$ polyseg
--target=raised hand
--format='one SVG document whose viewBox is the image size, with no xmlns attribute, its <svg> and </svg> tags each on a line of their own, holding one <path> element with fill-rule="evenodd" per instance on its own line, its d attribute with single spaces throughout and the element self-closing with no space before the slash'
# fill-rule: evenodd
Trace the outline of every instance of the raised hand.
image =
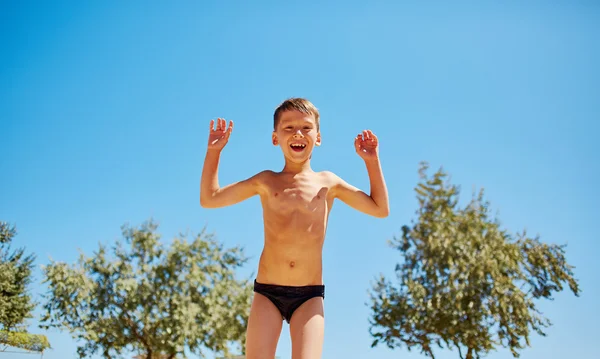
<svg viewBox="0 0 600 359">
<path fill-rule="evenodd" d="M 363 132 L 358 134 L 356 138 L 354 143 L 357 154 L 364 160 L 375 159 L 378 157 L 378 153 L 379 149 L 377 136 L 370 130 L 364 130 Z"/>
<path fill-rule="evenodd" d="M 208 144 L 208 149 L 213 150 L 222 150 L 227 143 L 233 129 L 233 121 L 230 121 L 228 129 L 225 119 L 218 118 L 216 124 L 216 129 L 215 126 L 215 121 L 213 120 L 210 121 L 210 130 Z"/>
</svg>

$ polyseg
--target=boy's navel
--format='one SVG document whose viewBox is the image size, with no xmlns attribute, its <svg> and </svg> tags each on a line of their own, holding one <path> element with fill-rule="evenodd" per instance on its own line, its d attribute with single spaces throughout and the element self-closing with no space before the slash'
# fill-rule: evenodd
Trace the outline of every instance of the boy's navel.
<svg viewBox="0 0 600 359">
<path fill-rule="evenodd" d="M 292 260 L 289 264 L 292 269 L 295 265 L 295 262 L 293 261 Z"/>
</svg>

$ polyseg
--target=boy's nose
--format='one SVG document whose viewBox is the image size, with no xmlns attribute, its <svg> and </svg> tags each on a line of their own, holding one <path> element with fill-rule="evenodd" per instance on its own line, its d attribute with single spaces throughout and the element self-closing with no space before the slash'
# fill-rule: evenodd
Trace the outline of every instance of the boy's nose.
<svg viewBox="0 0 600 359">
<path fill-rule="evenodd" d="M 303 137 L 303 135 L 301 131 L 302 130 L 297 130 L 294 134 L 293 136 L 294 138 L 299 137 Z"/>
</svg>

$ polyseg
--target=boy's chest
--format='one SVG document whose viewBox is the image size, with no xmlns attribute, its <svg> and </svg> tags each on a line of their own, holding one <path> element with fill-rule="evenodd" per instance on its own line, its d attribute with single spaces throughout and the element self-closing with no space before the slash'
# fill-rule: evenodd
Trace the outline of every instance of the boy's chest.
<svg viewBox="0 0 600 359">
<path fill-rule="evenodd" d="M 313 211 L 326 208 L 329 190 L 325 185 L 317 182 L 301 181 L 290 181 L 288 182 L 274 183 L 269 188 L 267 200 L 271 208 L 275 210 L 285 211 L 303 209 Z"/>
</svg>

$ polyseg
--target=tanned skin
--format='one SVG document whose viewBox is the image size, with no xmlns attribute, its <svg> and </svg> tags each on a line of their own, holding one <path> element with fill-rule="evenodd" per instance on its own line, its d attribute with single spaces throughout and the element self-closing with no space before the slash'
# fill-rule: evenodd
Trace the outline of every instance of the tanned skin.
<svg viewBox="0 0 600 359">
<path fill-rule="evenodd" d="M 266 170 L 244 180 L 221 187 L 218 180 L 218 169 L 221 152 L 229 140 L 233 130 L 233 120 L 228 123 L 223 119 L 211 120 L 208 144 L 201 180 L 200 193 L 200 205 L 205 208 L 216 208 L 233 205 L 256 195 L 260 196 L 263 211 L 264 227 L 264 248 L 261 255 L 256 279 L 259 283 L 291 286 L 322 285 L 322 251 L 330 212 L 335 199 L 340 200 L 351 207 L 371 216 L 382 218 L 389 215 L 388 194 L 379 158 L 379 141 L 371 130 L 364 130 L 354 138 L 355 151 L 364 161 L 370 181 L 370 195 L 346 182 L 330 171 L 316 172 L 311 169 L 310 162 L 314 147 L 321 145 L 321 135 L 313 116 L 294 110 L 283 112 L 272 136 L 273 145 L 280 146 L 285 160 L 284 168 L 279 172 Z M 282 325 L 282 317 L 276 307 L 263 295 L 254 293 L 247 331 L 246 346 L 246 359 L 274 359 Z M 307 301 L 294 312 L 290 322 L 290 332 L 292 344 L 292 359 L 321 359 L 324 331 L 323 297 L 317 297 Z"/>
</svg>

